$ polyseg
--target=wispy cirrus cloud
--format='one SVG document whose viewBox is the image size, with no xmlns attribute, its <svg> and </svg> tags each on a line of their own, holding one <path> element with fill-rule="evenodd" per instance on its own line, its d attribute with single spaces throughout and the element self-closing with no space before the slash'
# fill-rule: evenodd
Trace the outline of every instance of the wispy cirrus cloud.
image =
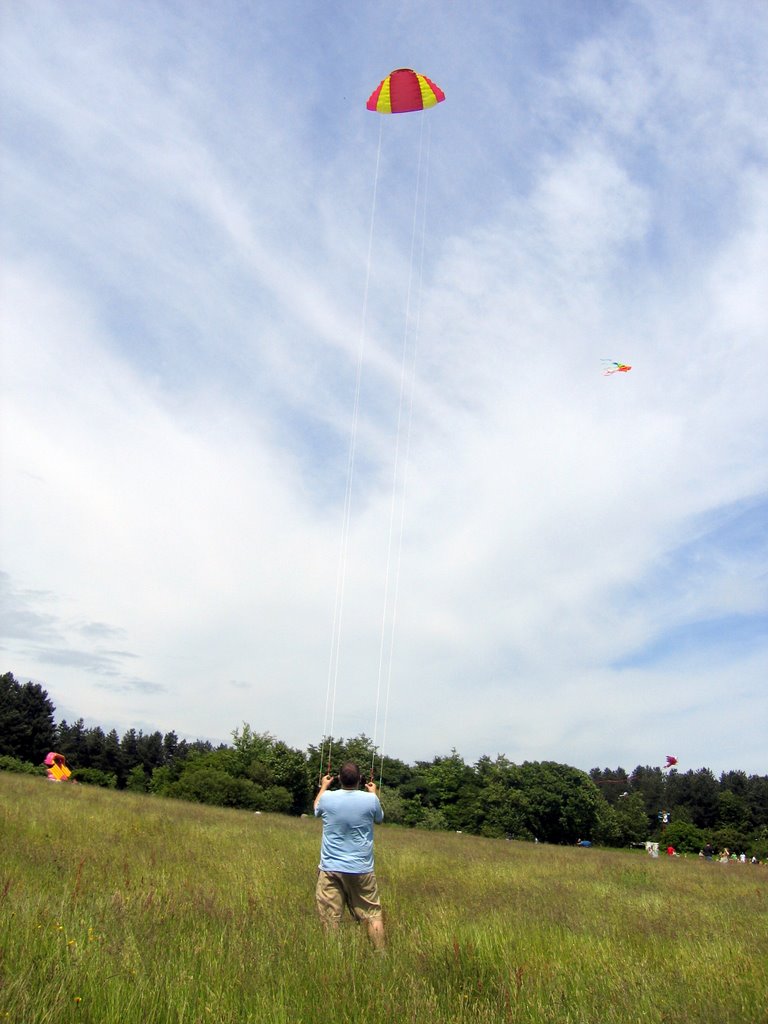
<svg viewBox="0 0 768 1024">
<path fill-rule="evenodd" d="M 112 640 L 124 634 L 124 630 L 102 623 L 74 624 L 58 614 L 59 601 L 53 593 L 26 590 L 15 586 L 13 580 L 7 572 L 0 572 L 0 642 L 5 650 L 41 666 L 55 666 L 79 671 L 93 677 L 108 677 L 109 683 L 96 681 L 96 685 L 123 690 L 139 690 L 152 693 L 165 691 L 165 686 L 125 676 L 126 668 L 138 656 L 131 652 L 103 646 L 103 641 Z"/>
</svg>

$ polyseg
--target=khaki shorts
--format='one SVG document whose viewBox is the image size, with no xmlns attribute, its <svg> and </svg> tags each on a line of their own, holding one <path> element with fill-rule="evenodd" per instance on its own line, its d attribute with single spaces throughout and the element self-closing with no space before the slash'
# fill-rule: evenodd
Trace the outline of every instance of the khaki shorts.
<svg viewBox="0 0 768 1024">
<path fill-rule="evenodd" d="M 375 876 L 374 872 L 355 874 L 319 870 L 316 888 L 316 901 L 319 914 L 323 921 L 330 924 L 336 924 L 341 921 L 345 905 L 354 919 L 358 921 L 376 919 L 383 915 Z"/>
</svg>

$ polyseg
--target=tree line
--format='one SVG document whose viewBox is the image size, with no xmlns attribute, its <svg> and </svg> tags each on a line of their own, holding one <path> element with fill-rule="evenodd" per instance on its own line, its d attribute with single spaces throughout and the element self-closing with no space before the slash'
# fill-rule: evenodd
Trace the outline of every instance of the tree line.
<svg viewBox="0 0 768 1024">
<path fill-rule="evenodd" d="M 379 764 L 373 742 L 364 735 L 330 740 L 335 771 L 346 758 L 357 761 L 365 773 L 375 766 L 388 822 L 404 826 L 553 843 L 575 843 L 581 840 L 619 848 L 657 840 L 684 852 L 698 852 L 707 842 L 768 860 L 768 778 L 731 770 L 717 777 L 708 769 L 662 772 L 659 767 L 637 766 L 634 770 L 595 768 L 588 773 L 554 761 L 514 763 L 503 756 L 484 757 L 468 765 L 457 751 L 411 765 L 392 757 Z M 146 734 L 133 728 L 123 734 L 64 720 L 56 722 L 54 705 L 40 684 L 18 682 L 10 672 L 0 677 L 0 769 L 46 774 L 41 762 L 51 749 L 64 754 L 77 782 L 235 808 L 299 815 L 309 813 L 329 741 L 300 750 L 246 724 L 233 731 L 231 745 L 179 739 L 175 732 Z"/>
</svg>

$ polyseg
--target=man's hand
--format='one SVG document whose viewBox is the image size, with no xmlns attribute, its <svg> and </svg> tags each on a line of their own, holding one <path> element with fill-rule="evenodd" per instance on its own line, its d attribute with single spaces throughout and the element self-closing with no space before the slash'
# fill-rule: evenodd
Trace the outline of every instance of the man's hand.
<svg viewBox="0 0 768 1024">
<path fill-rule="evenodd" d="M 319 790 L 314 800 L 314 808 L 316 809 L 321 796 L 326 792 L 334 780 L 334 776 L 330 774 L 327 774 L 321 778 Z"/>
<path fill-rule="evenodd" d="M 375 782 L 371 780 L 365 784 L 365 789 L 370 793 L 377 795 L 378 790 Z"/>
</svg>

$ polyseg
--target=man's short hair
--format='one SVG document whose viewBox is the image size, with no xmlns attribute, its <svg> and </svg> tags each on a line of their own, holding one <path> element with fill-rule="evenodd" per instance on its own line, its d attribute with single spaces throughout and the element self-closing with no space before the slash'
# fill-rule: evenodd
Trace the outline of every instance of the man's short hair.
<svg viewBox="0 0 768 1024">
<path fill-rule="evenodd" d="M 339 773 L 339 778 L 342 786 L 347 788 L 358 787 L 361 775 L 359 767 L 355 762 L 347 761 L 342 766 Z"/>
</svg>

